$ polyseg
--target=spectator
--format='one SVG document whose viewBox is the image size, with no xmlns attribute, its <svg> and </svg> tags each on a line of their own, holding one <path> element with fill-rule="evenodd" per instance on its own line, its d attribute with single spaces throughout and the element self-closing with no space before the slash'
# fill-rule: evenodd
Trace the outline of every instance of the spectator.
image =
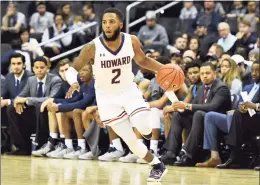
<svg viewBox="0 0 260 185">
<path fill-rule="evenodd" d="M 64 23 L 66 24 L 69 29 L 71 29 L 72 25 L 73 25 L 74 15 L 72 15 L 71 7 L 70 3 L 63 3 L 59 9 L 57 13 L 62 15 Z"/>
<path fill-rule="evenodd" d="M 220 164 L 221 164 L 221 160 L 219 154 L 217 138 L 218 138 L 218 130 L 221 130 L 223 133 L 228 134 L 230 127 L 234 110 L 230 110 L 227 114 L 222 114 L 214 112 L 210 112 L 205 115 L 204 126 L 205 126 L 204 133 L 204 141 L 203 148 L 207 150 L 211 150 L 211 155 L 210 159 L 203 163 L 197 163 L 196 166 L 201 167 L 215 167 Z M 258 97 L 256 96 L 260 95 L 260 91 L 258 89 L 258 94 L 256 90 L 252 95 L 251 98 L 253 99 L 249 100 L 256 103 L 260 96 Z M 245 91 L 250 95 L 252 90 L 253 92 L 253 89 L 255 82 L 245 87 L 244 90 Z M 258 80 L 253 77 L 256 82 L 260 79 L 259 75 L 257 76 Z M 242 101 L 242 97 L 240 95 L 240 102 Z M 238 107 L 240 111 L 240 108 L 243 106 L 239 105 Z M 260 67 L 258 70 L 258 74 L 260 72 L 259 71 Z M 242 131 L 244 129 L 240 127 Z"/>
<path fill-rule="evenodd" d="M 196 58 L 200 58 L 200 41 L 198 37 L 194 36 L 192 37 L 191 37 L 189 45 L 189 49 L 193 51 L 196 55 Z"/>
<path fill-rule="evenodd" d="M 254 62 L 258 59 L 260 58 L 260 53 L 259 49 L 254 49 L 250 51 L 248 56 L 249 60 L 250 61 Z"/>
<path fill-rule="evenodd" d="M 212 45 L 214 43 L 218 40 L 217 39 L 215 35 L 211 34 L 208 33 L 208 30 L 205 24 L 206 23 L 200 22 L 197 25 L 197 27 L 194 33 L 195 33 L 195 35 L 199 37 L 200 41 L 200 54 L 201 58 L 205 57 L 208 52 L 209 49 Z"/>
<path fill-rule="evenodd" d="M 169 112 L 177 111 L 179 109 L 183 109 L 185 112 L 174 112 L 173 115 L 171 127 L 169 135 L 163 146 L 167 150 L 166 154 L 162 156 L 161 160 L 166 164 L 174 164 L 178 166 L 195 166 L 195 155 L 198 150 L 198 145 L 202 139 L 203 133 L 204 117 L 206 113 L 210 111 L 225 112 L 230 109 L 231 103 L 230 93 L 227 86 L 219 79 L 216 76 L 215 68 L 212 64 L 208 63 L 203 63 L 200 69 L 200 75 L 201 81 L 204 83 L 197 91 L 195 99 L 190 104 L 183 102 L 176 102 L 172 104 L 172 108 Z M 183 147 L 184 151 L 180 152 L 182 143 L 181 136 L 183 128 L 189 129 L 191 130 L 187 140 Z M 177 155 L 180 153 L 181 159 L 175 163 Z"/>
<path fill-rule="evenodd" d="M 227 17 L 243 17 L 246 13 L 246 9 L 243 5 L 243 1 L 241 0 L 237 0 L 233 2 L 233 5 L 231 10 L 229 14 L 227 14 Z"/>
<path fill-rule="evenodd" d="M 2 34 L 1 32 L 2 43 L 11 43 L 11 41 L 19 37 L 19 34 L 18 34 L 21 28 L 26 27 L 26 19 L 24 14 L 20 12 L 18 12 L 16 8 L 17 8 L 15 3 L 14 2 L 10 2 L 7 8 L 7 12 L 6 13 L 2 19 L 2 28 L 1 26 Z"/>
<path fill-rule="evenodd" d="M 253 49 L 255 44 L 257 40 L 257 35 L 254 33 L 252 33 L 251 23 L 246 20 L 241 20 L 239 23 L 239 31 L 236 36 L 238 40 L 237 41 L 238 46 L 241 46 L 246 48 L 246 56 L 248 55 L 249 51 Z"/>
<path fill-rule="evenodd" d="M 217 44 L 221 46 L 222 46 L 223 49 L 225 53 L 229 53 L 233 55 L 235 51 L 236 47 L 236 43 L 237 39 L 236 36 L 232 35 L 230 31 L 230 27 L 228 23 L 222 22 L 220 24 L 219 22 L 218 28 L 219 36 L 222 37 L 218 40 Z"/>
<path fill-rule="evenodd" d="M 240 79 L 240 77 L 238 73 L 238 69 L 237 65 L 235 61 L 231 59 L 224 59 L 221 64 L 221 78 L 224 83 L 226 83 L 226 84 L 230 90 L 231 95 L 239 95 L 242 90 L 242 83 Z"/>
<path fill-rule="evenodd" d="M 248 13 L 242 17 L 244 18 L 243 19 L 251 23 L 251 31 L 254 32 L 258 31 L 257 28 L 257 24 L 259 24 L 259 18 L 256 13 L 256 2 L 254 1 L 251 1 L 247 2 L 247 7 Z"/>
<path fill-rule="evenodd" d="M 48 112 L 62 112 L 61 117 L 62 125 L 61 123 L 63 133 L 65 136 L 65 143 L 66 147 L 61 151 L 53 152 L 50 157 L 57 158 L 66 158 L 77 159 L 78 156 L 87 153 L 85 140 L 83 136 L 84 130 L 82 120 L 81 120 L 83 109 L 94 104 L 95 106 L 95 97 L 94 82 L 92 74 L 92 70 L 91 65 L 86 65 L 81 69 L 80 74 L 80 78 L 83 83 L 81 87 L 80 92 L 74 97 L 70 99 L 66 99 L 62 98 L 61 99 L 57 98 L 52 99 L 52 104 L 48 106 Z M 75 152 L 73 148 L 70 130 L 70 119 L 73 119 L 78 139 L 78 146 Z M 39 150 L 31 153 L 38 156 L 44 155 L 54 150 L 55 142 L 51 143 L 49 142 Z M 57 137 L 57 133 L 55 136 Z"/>
<path fill-rule="evenodd" d="M 172 52 L 179 51 L 182 55 L 183 53 L 186 49 L 187 47 L 187 43 L 183 37 L 180 36 L 175 39 L 174 47 L 173 47 L 169 45 L 168 44 L 167 49 L 171 50 L 169 51 Z"/>
<path fill-rule="evenodd" d="M 182 37 L 185 41 L 186 46 L 188 46 L 190 41 L 190 35 L 188 33 L 184 33 L 183 32 Z"/>
<path fill-rule="evenodd" d="M 37 12 L 36 12 L 31 16 L 30 23 L 29 23 L 31 30 L 30 28 L 30 33 L 42 33 L 48 28 L 52 26 L 54 22 L 54 17 L 53 13 L 46 11 L 46 6 L 45 2 L 37 2 L 36 6 Z"/>
<path fill-rule="evenodd" d="M 225 17 L 226 15 L 226 13 L 221 2 L 217 2 L 216 1 L 215 6 L 214 12 L 221 16 L 221 17 Z"/>
<path fill-rule="evenodd" d="M 144 45 L 144 49 L 151 48 L 158 50 L 161 50 L 168 45 L 169 41 L 168 40 L 167 32 L 166 32 L 165 28 L 156 22 L 156 13 L 153 11 L 147 11 L 146 16 L 146 25 L 142 26 L 138 33 L 138 37 L 143 44 Z"/>
<path fill-rule="evenodd" d="M 224 51 L 223 47 L 215 43 L 215 44 L 212 45 L 209 49 L 208 54 L 211 54 L 216 56 L 217 58 L 217 59 L 221 58 L 222 54 L 223 56 Z"/>
<path fill-rule="evenodd" d="M 184 4 L 184 6 L 181 11 L 179 18 L 182 20 L 191 19 L 195 19 L 197 16 L 198 12 L 196 6 L 195 7 L 192 1 L 190 2 L 186 2 L 182 3 Z"/>
<path fill-rule="evenodd" d="M 196 54 L 191 50 L 186 50 L 183 54 L 182 59 L 183 57 L 183 63 L 186 64 L 195 60 L 196 58 Z"/>
<path fill-rule="evenodd" d="M 72 43 L 72 35 L 68 35 L 60 39 L 44 45 L 45 55 L 46 55 L 50 58 L 59 54 L 68 48 Z M 44 42 L 52 38 L 65 33 L 68 31 L 66 24 L 64 24 L 63 18 L 61 14 L 56 14 L 55 17 L 55 24 L 51 25 L 53 26 L 49 28 L 44 31 L 42 39 L 42 42 Z"/>
<path fill-rule="evenodd" d="M 235 61 L 238 67 L 238 69 L 239 75 L 243 85 L 243 88 L 246 84 L 247 85 L 251 83 L 251 77 L 250 72 L 251 74 L 251 68 L 252 62 L 248 61 L 247 61 L 240 55 L 234 55 L 230 58 Z"/>
<path fill-rule="evenodd" d="M 242 46 L 238 46 L 240 47 L 237 47 L 234 55 L 240 55 L 244 58 L 246 59 L 248 56 L 246 52 L 246 48 Z"/>
<path fill-rule="evenodd" d="M 216 167 L 222 169 L 232 168 L 236 168 L 240 167 L 241 163 L 242 156 L 240 150 L 242 144 L 245 139 L 251 136 L 255 136 L 260 134 L 259 122 L 260 116 L 260 106 L 259 108 L 260 96 L 259 84 L 260 80 L 260 62 L 258 59 L 252 66 L 252 78 L 255 82 L 249 86 L 244 87 L 248 94 L 249 100 L 239 104 L 238 110 L 235 110 L 231 122 L 230 128 L 227 137 L 226 144 L 230 145 L 231 153 L 230 158 L 223 164 L 216 165 Z M 258 112 L 252 116 L 248 113 L 250 108 Z"/>
<path fill-rule="evenodd" d="M 11 138 L 12 144 L 16 147 L 12 148 L 15 149 L 8 154 L 13 155 L 31 155 L 31 146 L 30 135 L 36 131 L 36 142 L 40 148 L 47 139 L 48 137 L 48 117 L 47 112 L 40 113 L 40 104 L 50 97 L 53 97 L 58 91 L 60 87 L 61 83 L 60 78 L 52 74 L 48 73 L 47 60 L 43 57 L 39 57 L 35 59 L 33 70 L 34 68 L 35 76 L 29 78 L 23 90 L 22 90 L 14 101 L 14 105 L 9 105 L 7 108 L 8 119 L 11 127 Z M 23 108 L 26 106 L 26 109 Z"/>
<path fill-rule="evenodd" d="M 219 62 L 218 57 L 214 54 L 209 53 L 205 58 L 205 61 L 203 62 L 209 62 L 214 65 L 217 69 L 216 71 L 218 75 L 218 70 Z"/>
<path fill-rule="evenodd" d="M 204 1 L 204 10 L 200 13 L 191 26 L 191 32 L 193 32 L 195 28 L 196 24 L 201 23 L 199 24 L 203 23 L 207 28 L 208 33 L 216 33 L 217 31 L 217 26 L 219 23 L 221 19 L 221 17 L 214 11 L 215 7 L 215 2 L 213 1 Z"/>
<path fill-rule="evenodd" d="M 32 52 L 33 58 L 34 59 L 39 56 L 43 56 L 44 54 L 40 46 L 39 48 L 38 45 L 39 44 L 37 40 L 33 38 L 30 38 L 30 35 L 28 29 L 21 29 L 20 33 L 21 45 L 21 49 L 24 51 Z"/>
<path fill-rule="evenodd" d="M 179 65 L 182 65 L 183 63 L 182 59 L 182 55 L 180 51 L 176 50 L 175 51 L 171 51 L 171 63 Z"/>
</svg>

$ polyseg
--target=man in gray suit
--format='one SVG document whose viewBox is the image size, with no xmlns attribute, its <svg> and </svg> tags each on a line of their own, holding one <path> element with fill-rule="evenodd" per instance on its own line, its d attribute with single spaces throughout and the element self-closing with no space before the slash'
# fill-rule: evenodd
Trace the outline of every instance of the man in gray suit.
<svg viewBox="0 0 260 185">
<path fill-rule="evenodd" d="M 198 90 L 196 96 L 193 100 L 191 104 L 189 104 L 182 102 L 175 102 L 172 106 L 171 112 L 180 109 L 184 109 L 184 112 L 174 112 L 172 119 L 170 132 L 166 141 L 163 147 L 167 150 L 166 154 L 160 159 L 166 164 L 173 164 L 177 166 L 195 166 L 195 156 L 198 150 L 198 145 L 202 142 L 204 130 L 204 117 L 206 112 L 213 111 L 224 113 L 231 108 L 231 97 L 230 92 L 226 84 L 216 77 L 216 69 L 214 65 L 208 62 L 203 64 L 200 69 L 200 78 L 203 83 Z M 181 136 L 183 128 L 190 130 L 190 133 L 185 143 L 181 152 L 180 152 L 182 144 L 182 138 Z M 181 158 L 180 161 L 175 162 L 178 154 Z"/>
<path fill-rule="evenodd" d="M 23 90 L 19 93 L 18 97 L 14 100 L 14 104 L 7 107 L 8 117 L 9 122 L 11 127 L 11 142 L 13 146 L 13 150 L 8 154 L 19 155 L 29 155 L 31 150 L 30 135 L 36 131 L 36 141 L 39 147 L 47 140 L 49 131 L 48 122 L 48 115 L 47 111 L 41 113 L 40 110 L 41 103 L 48 99 L 49 97 L 53 97 L 58 91 L 61 85 L 62 81 L 58 76 L 48 73 L 48 65 L 47 60 L 43 57 L 39 57 L 35 59 L 33 68 L 35 76 L 29 78 L 26 85 Z"/>
</svg>

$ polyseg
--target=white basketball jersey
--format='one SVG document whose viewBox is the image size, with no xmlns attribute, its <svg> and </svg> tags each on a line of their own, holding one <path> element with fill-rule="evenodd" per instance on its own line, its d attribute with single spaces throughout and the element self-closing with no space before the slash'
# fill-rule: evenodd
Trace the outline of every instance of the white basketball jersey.
<svg viewBox="0 0 260 185">
<path fill-rule="evenodd" d="M 134 75 L 132 72 L 132 60 L 134 56 L 134 53 L 132 45 L 131 36 L 125 33 L 121 33 L 122 37 L 121 44 L 117 50 L 118 51 L 111 51 L 104 43 L 102 36 L 95 38 L 94 41 L 96 50 L 95 51 L 95 56 L 93 68 L 93 72 L 95 79 L 95 85 L 96 91 L 100 91 L 113 93 L 122 91 L 126 88 L 132 83 L 134 79 Z"/>
</svg>

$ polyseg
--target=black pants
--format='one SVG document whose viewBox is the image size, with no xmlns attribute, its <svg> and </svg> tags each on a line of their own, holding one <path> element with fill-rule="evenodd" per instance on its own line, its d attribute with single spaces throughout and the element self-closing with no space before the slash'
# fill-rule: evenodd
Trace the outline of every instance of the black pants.
<svg viewBox="0 0 260 185">
<path fill-rule="evenodd" d="M 238 148 L 240 148 L 246 138 L 249 138 L 253 136 L 258 135 L 260 134 L 260 114 L 256 114 L 252 117 L 250 117 L 249 113 L 242 113 L 237 110 L 236 110 L 233 115 L 233 116 L 229 132 L 227 136 L 227 138 L 226 143 L 231 146 Z"/>
<path fill-rule="evenodd" d="M 6 107 L 2 107 L 1 110 L 1 126 L 7 126 L 8 127 L 9 126 L 7 114 L 7 108 Z"/>
<path fill-rule="evenodd" d="M 42 113 L 40 111 L 40 105 L 34 106 L 27 106 L 24 110 L 24 111 L 21 115 L 17 114 L 13 105 L 11 105 L 7 107 L 7 110 L 8 118 L 10 125 L 11 143 L 22 150 L 30 150 L 31 148 L 31 143 L 30 138 L 31 134 L 36 132 L 36 138 L 35 142 L 38 143 L 38 148 L 40 147 L 47 141 L 49 133 L 48 118 L 48 112 L 46 111 Z"/>
<path fill-rule="evenodd" d="M 201 111 L 197 111 L 194 113 L 181 113 L 177 112 L 173 113 L 173 114 L 170 131 L 167 139 L 163 147 L 168 150 L 173 152 L 175 154 L 175 158 L 178 155 L 181 149 L 182 143 L 182 132 L 184 128 L 190 130 L 190 133 L 185 144 L 183 148 L 184 148 L 190 158 L 192 158 L 196 153 L 197 152 L 199 143 L 201 142 L 203 138 L 204 126 L 204 120 L 205 112 Z"/>
</svg>

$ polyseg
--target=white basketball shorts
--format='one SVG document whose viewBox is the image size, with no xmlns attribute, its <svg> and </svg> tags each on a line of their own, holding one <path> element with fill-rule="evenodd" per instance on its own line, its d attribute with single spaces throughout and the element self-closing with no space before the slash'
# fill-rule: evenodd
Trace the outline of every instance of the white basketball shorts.
<svg viewBox="0 0 260 185">
<path fill-rule="evenodd" d="M 137 113 L 143 111 L 150 111 L 150 107 L 148 103 L 144 100 L 142 93 L 138 88 L 136 84 L 134 82 L 126 88 L 121 91 L 121 92 L 117 94 L 113 94 L 107 93 L 98 89 L 96 89 L 96 96 L 97 104 L 100 116 L 101 119 L 104 125 L 106 125 L 110 126 L 125 120 Z"/>
</svg>

